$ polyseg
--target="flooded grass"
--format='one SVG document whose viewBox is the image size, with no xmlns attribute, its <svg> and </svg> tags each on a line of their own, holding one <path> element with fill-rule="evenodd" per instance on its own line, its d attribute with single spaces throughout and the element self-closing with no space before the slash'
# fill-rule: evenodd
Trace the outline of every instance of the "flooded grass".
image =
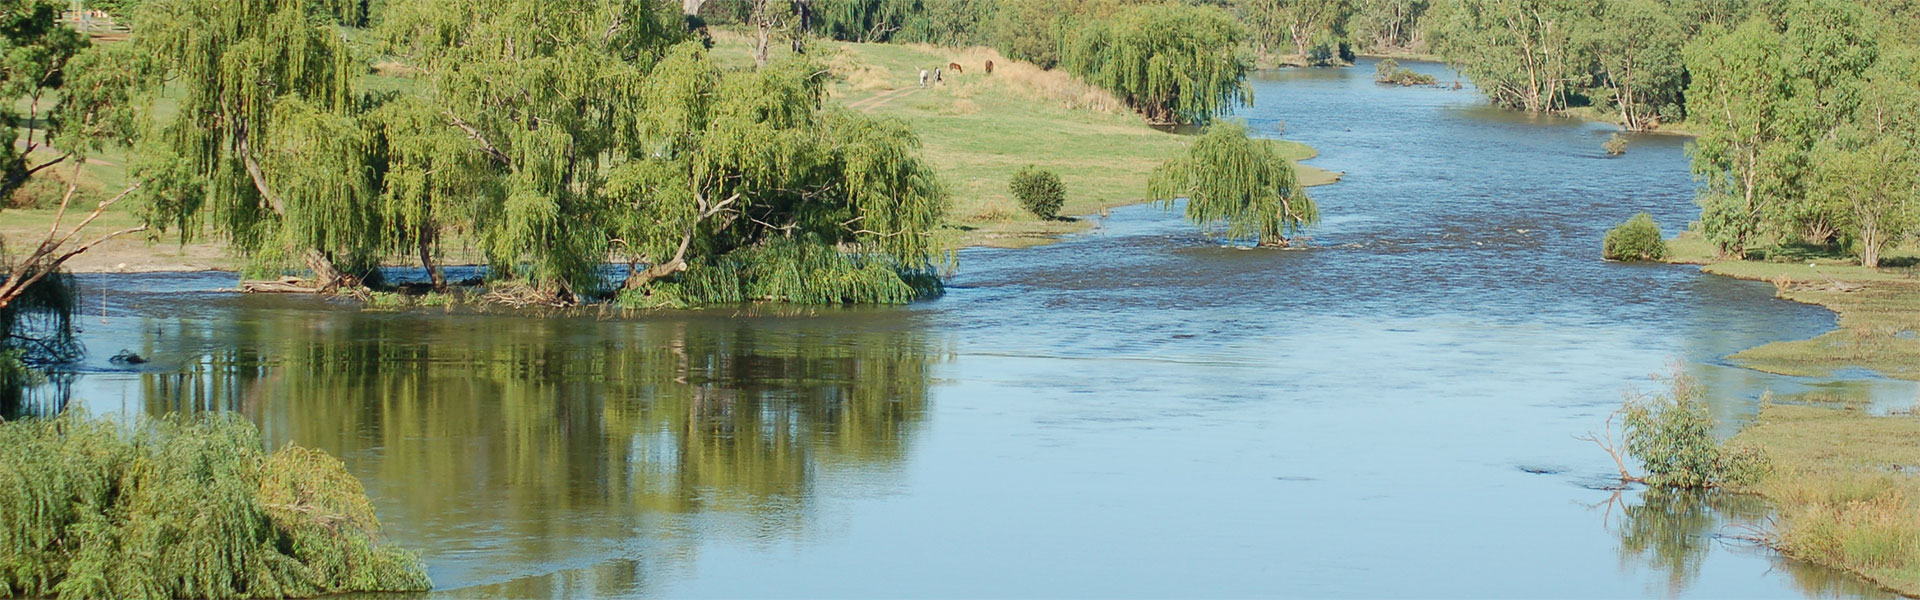
<svg viewBox="0 0 1920 600">
<path fill-rule="evenodd" d="M 1920 421 L 1910 413 L 1876 417 L 1856 402 L 1837 402 L 1819 393 L 1796 398 L 1806 404 L 1764 406 L 1756 422 L 1734 439 L 1763 449 L 1773 464 L 1772 472 L 1752 489 L 1772 502 L 1778 518 L 1767 537 L 1770 544 L 1791 556 L 1852 572 L 1906 596 L 1920 595 L 1920 506 L 1913 502 L 1920 494 Z M 1702 264 L 1705 272 L 1736 278 L 1772 282 L 1783 299 L 1826 307 L 1839 314 L 1838 328 L 1811 339 L 1775 342 L 1733 354 L 1730 358 L 1744 366 L 1771 373 L 1824 377 L 1842 369 L 1865 368 L 1894 379 L 1920 380 L 1920 278 L 1912 267 L 1865 268 L 1844 257 L 1800 247 L 1775 248 L 1760 255 L 1772 260 L 1716 261 L 1709 243 L 1688 232 L 1672 241 L 1673 262 Z M 1914 252 L 1910 247 L 1889 262 L 1911 265 Z"/>
<path fill-rule="evenodd" d="M 1764 448 L 1773 463 L 1773 474 L 1752 489 L 1773 502 L 1777 520 L 1769 541 L 1775 548 L 1798 558 L 1850 571 L 1907 596 L 1920 595 L 1920 507 L 1913 502 L 1920 492 L 1920 421 L 1910 416 L 1875 417 L 1861 411 L 1807 406 L 1774 405 L 1764 408 L 1755 424 L 1734 439 Z"/>
</svg>

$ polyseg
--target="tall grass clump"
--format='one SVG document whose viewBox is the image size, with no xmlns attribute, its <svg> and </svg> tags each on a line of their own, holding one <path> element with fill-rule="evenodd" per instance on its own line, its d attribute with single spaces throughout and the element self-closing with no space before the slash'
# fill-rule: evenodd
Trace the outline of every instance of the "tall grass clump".
<svg viewBox="0 0 1920 600">
<path fill-rule="evenodd" d="M 1025 209 L 1037 217 L 1048 220 L 1057 218 L 1066 196 L 1064 185 L 1056 173 L 1031 165 L 1022 167 L 1014 173 L 1009 183 L 1010 192 Z"/>
<path fill-rule="evenodd" d="M 1604 239 L 1603 255 L 1607 260 L 1626 261 L 1657 261 L 1665 258 L 1668 254 L 1668 248 L 1659 226 L 1648 213 L 1642 212 L 1608 231 Z"/>
<path fill-rule="evenodd" d="M 0 596 L 57 597 L 63 599 L 112 598 L 251 598 L 306 597 L 349 592 L 423 591 L 432 587 L 417 555 L 383 543 L 379 524 L 360 484 L 338 461 L 321 452 L 292 446 L 267 454 L 253 424 L 233 416 L 156 419 L 130 429 L 72 412 L 60 417 L 0 423 Z"/>
<path fill-rule="evenodd" d="M 770 301 L 800 304 L 903 304 L 940 294 L 944 290 L 938 274 L 929 270 L 903 269 L 886 257 L 870 253 L 848 252 L 834 246 L 782 237 L 715 257 L 701 259 L 702 264 L 678 275 L 676 279 L 658 283 L 645 290 L 626 290 L 617 297 L 618 303 L 630 308 L 684 308 L 704 305 Z"/>
</svg>

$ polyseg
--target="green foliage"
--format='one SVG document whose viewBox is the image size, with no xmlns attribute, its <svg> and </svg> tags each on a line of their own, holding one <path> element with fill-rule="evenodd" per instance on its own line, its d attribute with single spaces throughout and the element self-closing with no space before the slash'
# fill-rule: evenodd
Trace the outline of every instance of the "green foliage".
<svg viewBox="0 0 1920 600">
<path fill-rule="evenodd" d="M 65 155 L 52 158 L 32 155 L 37 151 L 50 151 L 48 134 L 22 133 L 22 126 L 43 126 L 32 121 L 47 119 L 59 135 L 67 129 L 83 129 L 90 120 L 85 112 L 70 111 L 70 105 L 55 102 L 66 80 L 68 62 L 89 47 L 85 37 L 55 20 L 66 3 L 53 0 L 0 0 L 0 96 L 9 100 L 0 103 L 0 198 L 7 198 L 34 173 L 63 161 Z M 54 106 L 53 111 L 41 112 L 42 106 Z M 73 127 L 63 126 L 69 122 L 76 123 Z"/>
<path fill-rule="evenodd" d="M 1065 200 L 1065 188 L 1058 175 L 1051 171 L 1029 165 L 1021 168 L 1014 173 L 1009 183 L 1010 192 L 1015 199 L 1032 214 L 1043 219 L 1053 219 L 1058 217 L 1059 211 Z"/>
<path fill-rule="evenodd" d="M 1721 487 L 1751 483 L 1763 475 L 1767 467 L 1763 456 L 1746 446 L 1723 446 L 1712 434 L 1713 423 L 1705 401 L 1706 389 L 1684 372 L 1677 372 L 1666 380 L 1670 388 L 1667 393 L 1631 398 L 1622 408 L 1625 419 L 1625 441 L 1627 453 L 1641 463 L 1647 471 L 1646 483 L 1660 487 L 1687 488 Z"/>
<path fill-rule="evenodd" d="M 1612 134 L 1602 145 L 1603 150 L 1610 156 L 1618 156 L 1624 154 L 1627 148 L 1629 143 L 1627 138 L 1618 134 Z"/>
<path fill-rule="evenodd" d="M 841 41 L 880 42 L 887 41 L 962 46 L 980 43 L 986 38 L 985 29 L 990 25 L 996 4 L 993 0 L 821 0 L 812 4 L 813 31 Z"/>
<path fill-rule="evenodd" d="M 1635 215 L 1627 221 L 1609 230 L 1604 237 L 1603 257 L 1608 260 L 1627 261 L 1657 261 L 1665 258 L 1669 253 L 1659 226 L 1649 214 L 1643 212 Z"/>
<path fill-rule="evenodd" d="M 1421 21 L 1432 4 L 1429 0 L 1369 0 L 1357 3 L 1355 12 L 1349 19 L 1349 36 L 1355 47 L 1377 52 L 1386 51 L 1419 49 L 1426 43 L 1420 27 Z"/>
<path fill-rule="evenodd" d="M 886 258 L 872 263 L 890 265 L 904 273 L 928 271 L 943 251 L 931 236 L 945 210 L 946 192 L 918 156 L 919 140 L 902 122 L 825 108 L 824 82 L 816 65 L 800 60 L 776 61 L 757 71 L 721 72 L 697 44 L 684 44 L 667 53 L 644 97 L 652 109 L 639 124 L 640 134 L 652 142 L 656 152 L 618 165 L 609 172 L 605 192 L 613 233 L 624 243 L 614 250 L 632 262 L 650 265 L 627 280 L 625 287 L 639 288 L 682 271 L 699 280 L 701 269 L 733 270 L 722 256 L 761 247 L 775 238 L 808 240 L 835 254 L 842 248 Z M 789 299 L 869 297 L 844 292 L 823 278 L 818 293 L 795 293 L 781 288 L 762 295 L 694 289 L 691 299 L 747 297 Z M 742 257 L 778 258 L 785 254 L 749 252 Z"/>
<path fill-rule="evenodd" d="M 178 82 L 177 111 L 141 138 L 138 152 L 149 161 L 135 166 L 134 176 L 148 183 L 141 190 L 147 221 L 190 239 L 209 215 L 215 231 L 243 255 L 303 256 L 319 278 L 333 284 L 338 263 L 355 272 L 369 268 L 382 228 L 368 226 L 370 189 L 364 136 L 353 119 L 358 100 L 354 85 L 362 71 L 330 16 L 336 7 L 313 0 L 153 0 L 143 3 L 130 57 L 143 72 L 137 80 Z"/>
<path fill-rule="evenodd" d="M 1592 5 L 1580 0 L 1454 0 L 1436 5 L 1428 17 L 1428 35 L 1434 51 L 1467 76 L 1496 105 L 1539 113 L 1567 108 L 1570 92 L 1588 82 L 1589 72 L 1573 36 Z"/>
<path fill-rule="evenodd" d="M 650 69 L 666 49 L 686 37 L 681 18 L 658 3 L 644 0 L 598 0 L 561 7 L 535 2 L 397 0 L 388 4 L 380 30 L 390 52 L 423 71 L 432 91 L 422 99 L 426 106 L 396 108 L 388 123 L 389 148 L 403 156 L 404 185 L 389 185 L 388 206 L 424 218 L 409 218 L 416 240 L 437 236 L 430 225 L 444 219 L 452 202 L 472 202 L 450 213 L 470 215 L 472 231 L 495 273 L 520 277 L 542 294 L 568 300 L 602 288 L 597 269 L 608 249 L 599 193 L 606 170 L 631 157 L 654 150 L 637 128 L 648 116 L 641 103 Z M 431 117 L 455 132 L 426 126 Z"/>
<path fill-rule="evenodd" d="M 0 423 L 0 515 L 0 595 L 56 596 L 62 598 L 182 597 L 224 598 L 299 597 L 348 592 L 427 590 L 430 586 L 418 557 L 380 542 L 379 525 L 360 485 L 338 461 L 319 452 L 291 446 L 268 455 L 253 424 L 235 417 L 156 420 L 132 431 L 71 412 L 60 417 Z"/>
<path fill-rule="evenodd" d="M 907 269 L 884 255 L 848 253 L 814 239 L 780 238 L 712 258 L 699 260 L 677 279 L 656 283 L 643 290 L 625 290 L 618 295 L 617 302 L 630 308 L 686 308 L 704 305 L 770 301 L 800 304 L 903 304 L 939 294 L 942 288 L 939 277 L 932 270 Z"/>
<path fill-rule="evenodd" d="M 1250 26 L 1254 43 L 1267 53 L 1304 56 L 1312 65 L 1328 65 L 1351 60 L 1353 56 L 1347 33 L 1348 21 L 1355 11 L 1351 0 L 1238 0 L 1233 3 L 1240 20 Z"/>
<path fill-rule="evenodd" d="M 1376 82 L 1405 86 L 1424 85 L 1431 85 L 1435 83 L 1435 78 L 1430 75 L 1419 73 L 1405 67 L 1401 67 L 1395 59 L 1387 58 L 1379 61 L 1376 66 Z"/>
<path fill-rule="evenodd" d="M 1227 13 L 1215 8 L 1170 4 L 1128 7 L 1110 18 L 1090 21 L 1071 33 L 1062 44 L 1062 66 L 1092 84 L 1110 91 L 1155 123 L 1204 123 L 1229 112 L 1237 102 L 1251 101 L 1251 89 L 1243 80 L 1253 63 L 1243 47 L 1248 33 Z"/>
<path fill-rule="evenodd" d="M 1225 238 L 1255 241 L 1262 245 L 1287 246 L 1288 238 L 1319 221 L 1318 208 L 1299 183 L 1291 162 L 1281 155 L 1271 141 L 1251 139 L 1244 124 L 1225 122 L 1212 125 L 1188 147 L 1186 153 L 1156 168 L 1149 182 L 1149 196 L 1169 208 L 1179 199 L 1186 198 L 1186 216 L 1189 221 L 1202 226 L 1224 225 Z"/>
<path fill-rule="evenodd" d="M 1608 91 L 1623 127 L 1634 131 L 1655 129 L 1662 121 L 1679 120 L 1682 116 L 1682 94 L 1685 77 L 1681 51 L 1686 39 L 1683 29 L 1666 6 L 1655 0 L 1607 0 L 1599 11 L 1594 25 L 1581 31 L 1577 42 L 1596 64 L 1598 86 Z"/>
</svg>

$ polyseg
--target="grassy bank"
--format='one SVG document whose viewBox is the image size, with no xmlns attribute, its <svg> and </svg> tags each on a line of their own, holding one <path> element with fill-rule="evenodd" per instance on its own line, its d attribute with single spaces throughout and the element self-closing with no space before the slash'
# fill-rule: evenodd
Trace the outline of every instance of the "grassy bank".
<svg viewBox="0 0 1920 600">
<path fill-rule="evenodd" d="M 1751 490 L 1770 500 L 1778 518 L 1769 542 L 1788 555 L 1854 573 L 1906 596 L 1920 596 L 1920 507 L 1913 503 L 1920 495 L 1920 419 L 1911 413 L 1873 416 L 1855 407 L 1764 405 L 1755 423 L 1736 436 L 1734 442 L 1762 448 L 1772 464 L 1771 472 Z M 1903 266 L 1867 269 L 1840 257 L 1777 249 L 1764 255 L 1769 260 L 1717 261 L 1709 244 L 1689 232 L 1670 242 L 1671 262 L 1700 264 L 1705 272 L 1737 278 L 1772 282 L 1781 298 L 1825 307 L 1839 314 L 1838 328 L 1812 339 L 1769 343 L 1731 356 L 1739 364 L 1765 372 L 1817 376 L 1851 368 L 1870 369 L 1888 377 L 1920 381 L 1920 274 L 1913 249 L 1894 254 L 1889 263 Z"/>
<path fill-rule="evenodd" d="M 1021 166 L 1031 164 L 1056 171 L 1067 185 L 1068 197 L 1061 215 L 1095 215 L 1111 207 L 1145 201 L 1146 181 L 1153 168 L 1185 147 L 1190 137 L 1155 130 L 1110 95 L 1058 71 L 1049 71 L 1005 58 L 986 48 L 957 49 L 922 45 L 858 44 L 818 41 L 812 51 L 831 66 L 837 79 L 831 90 L 835 102 L 853 110 L 903 119 L 921 136 L 923 154 L 952 192 L 952 205 L 942 233 L 956 247 L 981 245 L 1015 247 L 1046 243 L 1063 234 L 1090 228 L 1091 218 L 1039 219 L 1021 209 L 1007 190 L 1008 178 Z M 204 237 L 183 246 L 171 234 L 157 244 L 135 235 L 111 241 L 73 259 L 69 267 L 80 272 L 163 271 L 235 268 L 235 263 L 218 242 Z M 90 198 L 108 197 L 125 187 L 129 157 L 123 152 L 109 152 L 83 166 L 79 179 Z M 53 209 L 6 209 L 0 235 L 18 245 L 39 239 L 53 220 Z M 730 66 L 751 67 L 751 51 L 745 36 L 717 31 L 714 55 Z M 115 207 L 89 231 L 110 231 L 136 224 L 130 203 Z M 922 88 L 917 80 L 920 68 L 945 67 L 952 62 L 965 70 L 945 73 L 943 83 Z M 380 89 L 411 89 L 405 77 L 369 74 L 366 86 Z M 1308 186 L 1336 182 L 1339 174 L 1301 165 L 1302 181 Z M 1279 142 L 1290 159 L 1301 161 L 1317 155 L 1313 149 L 1294 142 Z M 983 72 L 987 60 L 996 63 L 993 75 Z M 413 264 L 411 257 L 395 257 L 396 264 Z"/>
</svg>

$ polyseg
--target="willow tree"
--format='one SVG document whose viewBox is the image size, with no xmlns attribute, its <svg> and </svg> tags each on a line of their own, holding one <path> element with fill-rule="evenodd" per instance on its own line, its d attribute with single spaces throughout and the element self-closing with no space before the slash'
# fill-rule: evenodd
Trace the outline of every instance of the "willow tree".
<svg viewBox="0 0 1920 600">
<path fill-rule="evenodd" d="M 635 265 L 623 286 L 632 290 L 648 289 L 664 278 L 674 277 L 684 300 L 702 302 L 770 299 L 801 302 L 866 302 L 910 300 L 924 293 L 924 278 L 941 252 L 932 235 L 944 210 L 944 195 L 930 168 L 918 159 L 918 139 L 903 123 L 823 108 L 825 87 L 816 65 L 796 59 L 776 61 L 761 70 L 724 72 L 712 64 L 699 44 L 680 44 L 656 68 L 643 96 L 649 109 L 639 127 L 652 152 L 613 168 L 605 189 L 618 250 Z"/>
<path fill-rule="evenodd" d="M 653 151 L 639 140 L 637 126 L 645 116 L 640 97 L 650 68 L 663 50 L 686 35 L 680 17 L 651 0 L 600 0 L 561 4 L 523 0 L 408 0 L 389 3 L 383 15 L 382 34 L 393 52 L 419 69 L 431 84 L 424 102 L 439 109 L 436 119 L 466 138 L 466 151 L 485 156 L 479 163 L 467 163 L 446 148 L 440 132 L 393 142 L 420 160 L 441 161 L 452 169 L 435 187 L 483 191 L 472 202 L 472 228 L 496 275 L 521 277 L 538 296 L 567 302 L 600 286 L 597 270 L 606 257 L 608 238 L 599 224 L 599 193 L 607 169 L 632 156 Z"/>
<path fill-rule="evenodd" d="M 1250 138 L 1244 125 L 1228 122 L 1213 124 L 1187 148 L 1185 153 L 1157 167 L 1149 180 L 1148 195 L 1169 210 L 1180 199 L 1186 199 L 1185 216 L 1191 222 L 1204 227 L 1218 227 L 1222 236 L 1236 240 L 1252 240 L 1263 246 L 1287 247 L 1290 237 L 1319 222 L 1319 210 L 1299 182 L 1292 162 L 1283 156 L 1272 141 Z"/>
<path fill-rule="evenodd" d="M 1217 8 L 1169 4 L 1128 7 L 1107 18 L 1090 21 L 1071 34 L 1063 44 L 1062 65 L 1092 84 L 1109 90 L 1151 121 L 1158 123 L 1202 123 L 1229 112 L 1239 101 L 1251 101 L 1253 91 L 1243 81 L 1252 64 L 1245 47 L 1247 31 L 1226 12 Z"/>
<path fill-rule="evenodd" d="M 151 0 L 140 6 L 140 25 L 130 41 L 151 69 L 146 80 L 166 84 L 179 109 L 142 138 L 138 152 L 144 158 L 133 174 L 145 181 L 146 217 L 154 225 L 176 229 L 183 240 L 194 236 L 210 216 L 214 233 L 229 240 L 235 250 L 269 264 L 296 258 L 312 270 L 317 288 L 330 288 L 368 271 L 379 243 L 366 135 L 355 119 L 358 104 L 354 83 L 365 67 L 355 59 L 330 15 L 351 3 L 310 0 Z"/>
</svg>

